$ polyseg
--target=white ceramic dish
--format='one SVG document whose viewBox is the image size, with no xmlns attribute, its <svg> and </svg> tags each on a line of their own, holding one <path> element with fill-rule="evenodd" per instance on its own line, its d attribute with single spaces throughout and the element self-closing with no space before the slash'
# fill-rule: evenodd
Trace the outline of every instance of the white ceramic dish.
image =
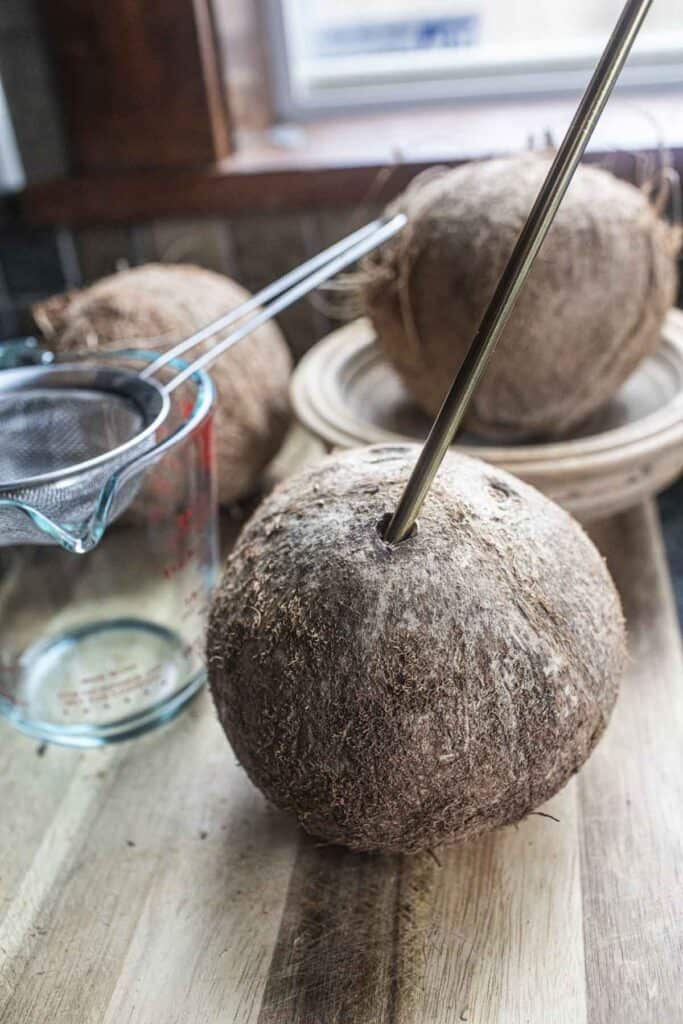
<svg viewBox="0 0 683 1024">
<path fill-rule="evenodd" d="M 535 486 L 584 521 L 603 517 L 631 506 L 669 485 L 683 470 L 683 313 L 674 309 L 667 318 L 659 351 L 643 362 L 614 399 L 569 439 L 544 443 L 493 444 L 464 433 L 459 436 L 455 447 L 510 471 Z M 417 408 L 399 378 L 378 349 L 370 322 L 361 318 L 323 338 L 300 362 L 291 381 L 292 402 L 300 423 L 329 449 L 387 441 L 421 441 L 429 427 L 429 419 Z"/>
</svg>

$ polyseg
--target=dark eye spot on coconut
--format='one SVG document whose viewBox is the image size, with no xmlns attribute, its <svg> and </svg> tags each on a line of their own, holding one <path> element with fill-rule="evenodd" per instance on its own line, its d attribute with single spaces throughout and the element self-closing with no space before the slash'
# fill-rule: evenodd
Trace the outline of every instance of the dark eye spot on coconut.
<svg viewBox="0 0 683 1024">
<path fill-rule="evenodd" d="M 404 458 L 410 455 L 411 451 L 407 446 L 389 446 L 383 445 L 381 450 L 367 458 L 367 462 L 371 464 L 379 464 L 387 462 L 391 462 L 398 458 Z"/>
<path fill-rule="evenodd" d="M 415 537 L 418 531 L 418 522 L 415 523 L 406 537 L 397 544 L 391 544 L 385 540 L 385 535 L 392 517 L 393 513 L 389 512 L 383 514 L 376 524 L 376 529 L 377 533 L 385 547 L 392 549 L 402 546 Z"/>
<path fill-rule="evenodd" d="M 507 483 L 497 479 L 489 478 L 487 483 L 491 492 L 496 499 L 501 500 L 509 499 L 520 500 L 519 494 L 510 486 Z"/>
</svg>

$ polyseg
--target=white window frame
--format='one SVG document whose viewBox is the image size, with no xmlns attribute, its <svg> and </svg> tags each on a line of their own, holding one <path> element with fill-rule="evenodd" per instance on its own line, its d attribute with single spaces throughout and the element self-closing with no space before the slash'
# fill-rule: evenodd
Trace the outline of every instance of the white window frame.
<svg viewBox="0 0 683 1024">
<path fill-rule="evenodd" d="M 18 191 L 25 186 L 25 178 L 23 168 L 1 78 L 0 79 L 0 195 Z"/>
<path fill-rule="evenodd" d="M 284 10 L 284 0 L 266 0 L 267 20 L 275 110 L 281 121 L 302 121 L 334 113 L 347 114 L 361 110 L 392 109 L 423 103 L 499 98 L 548 97 L 575 93 L 583 89 L 606 42 L 602 37 L 563 47 L 555 53 L 517 52 L 513 58 L 502 50 L 488 48 L 484 62 L 480 51 L 432 49 L 419 53 L 398 53 L 332 58 L 309 62 L 315 87 L 308 93 L 300 89 L 292 76 L 290 58 L 293 28 Z M 683 86 L 683 32 L 651 34 L 646 50 L 642 46 L 631 55 L 616 88 L 626 90 Z"/>
</svg>

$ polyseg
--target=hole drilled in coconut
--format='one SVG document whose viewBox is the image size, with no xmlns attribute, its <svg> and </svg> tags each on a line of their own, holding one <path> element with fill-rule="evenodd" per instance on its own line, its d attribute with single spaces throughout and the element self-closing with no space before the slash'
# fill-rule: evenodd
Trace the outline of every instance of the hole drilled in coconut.
<svg viewBox="0 0 683 1024">
<path fill-rule="evenodd" d="M 391 512 L 387 512 L 379 519 L 376 525 L 377 532 L 382 542 L 391 547 L 396 547 L 403 544 L 414 537 L 417 533 L 418 529 L 417 521 L 412 527 L 408 535 L 396 544 L 389 544 L 385 539 L 386 531 L 393 515 Z"/>
</svg>

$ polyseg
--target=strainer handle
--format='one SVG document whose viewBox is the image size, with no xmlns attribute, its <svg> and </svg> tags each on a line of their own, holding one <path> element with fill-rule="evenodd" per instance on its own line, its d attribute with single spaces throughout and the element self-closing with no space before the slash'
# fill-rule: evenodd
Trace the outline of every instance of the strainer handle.
<svg viewBox="0 0 683 1024">
<path fill-rule="evenodd" d="M 286 291 L 183 370 L 165 385 L 165 392 L 170 393 L 197 371 L 209 366 L 227 350 L 246 337 L 263 324 L 342 270 L 346 268 L 396 234 L 406 225 L 407 219 L 404 214 L 397 214 L 390 218 L 384 218 L 369 226 L 372 230 L 342 253 Z"/>
<path fill-rule="evenodd" d="M 372 235 L 383 223 L 382 219 L 377 219 L 347 236 L 259 291 L 238 307 L 203 327 L 165 352 L 147 366 L 139 375 L 143 378 L 150 378 L 160 369 L 214 335 L 242 319 L 305 278 L 333 259 L 349 250 L 358 242 Z"/>
</svg>

